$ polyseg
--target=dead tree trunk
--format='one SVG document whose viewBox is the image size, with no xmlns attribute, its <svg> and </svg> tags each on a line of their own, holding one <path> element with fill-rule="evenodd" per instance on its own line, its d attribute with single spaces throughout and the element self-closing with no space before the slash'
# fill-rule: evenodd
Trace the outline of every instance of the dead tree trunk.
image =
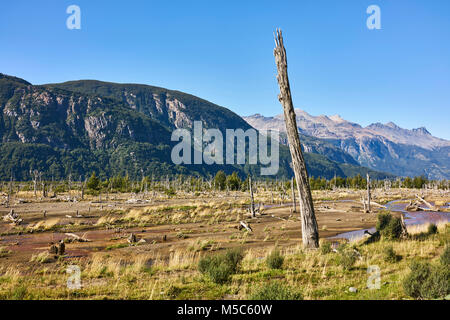
<svg viewBox="0 0 450 320">
<path fill-rule="evenodd" d="M 291 94 L 287 70 L 287 59 L 281 30 L 277 30 L 276 39 L 275 37 L 276 46 L 274 53 L 278 73 L 277 78 L 280 89 L 279 100 L 283 107 L 287 133 L 293 168 L 297 184 L 297 188 L 299 195 L 299 202 L 302 224 L 302 239 L 304 248 L 319 248 L 319 240 L 318 227 L 315 215 L 312 197 L 310 188 L 308 175 L 301 147 L 293 104 Z"/>
<path fill-rule="evenodd" d="M 294 177 L 292 177 L 291 182 L 292 197 L 293 203 L 293 213 L 296 213 L 297 212 L 296 207 L 296 198 L 295 196 Z"/>
<path fill-rule="evenodd" d="M 12 188 L 13 181 L 12 174 L 10 180 L 10 182 L 9 183 L 7 199 L 6 207 L 9 208 L 11 200 L 12 190 L 13 186 Z"/>
<path fill-rule="evenodd" d="M 86 178 L 81 184 L 81 199 L 84 200 L 84 195 L 85 187 L 87 182 Z"/>
<path fill-rule="evenodd" d="M 254 198 L 253 194 L 252 181 L 251 176 L 249 176 L 249 188 L 251 200 L 250 212 L 252 217 L 256 217 L 255 209 L 254 204 Z"/>
<path fill-rule="evenodd" d="M 36 170 L 35 169 L 33 173 L 34 173 L 33 183 L 34 185 L 34 197 L 37 198 L 37 185 L 38 171 Z"/>
<path fill-rule="evenodd" d="M 371 198 L 370 181 L 370 177 L 368 172 L 366 176 L 367 178 L 367 198 L 368 204 L 367 209 L 370 214 L 371 211 L 371 202 L 370 204 Z"/>
<path fill-rule="evenodd" d="M 43 189 L 42 193 L 44 198 L 47 198 L 47 191 L 45 182 L 42 182 L 42 191 Z"/>
</svg>

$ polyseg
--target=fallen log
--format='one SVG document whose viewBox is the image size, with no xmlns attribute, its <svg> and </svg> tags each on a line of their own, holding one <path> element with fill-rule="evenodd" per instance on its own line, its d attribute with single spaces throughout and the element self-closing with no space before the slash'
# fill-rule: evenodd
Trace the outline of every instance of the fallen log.
<svg viewBox="0 0 450 320">
<path fill-rule="evenodd" d="M 280 217 L 278 217 L 274 216 L 276 215 L 271 215 L 272 218 L 275 218 L 283 221 L 287 221 L 288 220 Z"/>
<path fill-rule="evenodd" d="M 85 238 L 86 233 L 81 237 L 75 234 L 71 233 L 65 233 L 65 235 L 70 237 L 74 239 L 73 240 L 80 242 L 90 242 L 90 240 Z"/>
<path fill-rule="evenodd" d="M 240 229 L 242 229 L 242 227 L 246 229 L 247 231 L 252 232 L 253 232 L 249 224 L 247 224 L 243 221 L 240 221 Z"/>
<path fill-rule="evenodd" d="M 418 195 L 415 196 L 430 209 L 432 210 L 430 211 L 439 211 L 439 207 L 438 209 L 437 207 L 432 205 L 424 199 Z"/>
</svg>

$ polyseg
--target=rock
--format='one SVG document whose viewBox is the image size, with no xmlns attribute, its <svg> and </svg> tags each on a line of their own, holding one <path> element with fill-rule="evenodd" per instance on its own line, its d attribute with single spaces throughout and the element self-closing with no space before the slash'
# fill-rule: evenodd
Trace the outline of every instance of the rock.
<svg viewBox="0 0 450 320">
<path fill-rule="evenodd" d="M 357 288 L 353 287 L 350 287 L 349 290 L 349 292 L 356 293 L 357 292 Z"/>
</svg>

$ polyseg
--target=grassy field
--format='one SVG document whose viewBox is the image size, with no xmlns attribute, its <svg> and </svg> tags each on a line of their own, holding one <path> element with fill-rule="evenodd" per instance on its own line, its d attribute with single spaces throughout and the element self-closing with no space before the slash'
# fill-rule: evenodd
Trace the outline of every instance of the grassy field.
<svg viewBox="0 0 450 320">
<path fill-rule="evenodd" d="M 58 203 L 40 202 L 50 211 L 45 220 L 39 216 L 41 208 L 33 212 L 25 203 L 17 207 L 23 211 L 24 225 L 13 227 L 2 222 L 2 235 L 0 239 L 0 299 L 413 299 L 406 291 L 403 284 L 410 273 L 411 262 L 423 260 L 437 266 L 450 240 L 450 225 L 437 222 L 437 232 L 425 236 L 428 224 L 408 227 L 409 238 L 401 240 L 382 240 L 369 244 L 360 242 L 332 241 L 325 238 L 344 232 L 375 226 L 377 213 L 363 214 L 357 201 L 339 201 L 357 199 L 359 193 L 341 192 L 314 193 L 321 238 L 321 250 L 306 251 L 301 248 L 301 231 L 298 214 L 292 213 L 289 205 L 264 209 L 257 219 L 246 218 L 245 195 L 237 194 L 222 198 L 162 199 L 141 205 L 127 205 L 120 199 L 106 210 L 86 208 L 86 203 L 75 204 L 84 216 L 77 222 L 65 217 L 67 210 Z M 66 255 L 56 257 L 47 251 L 51 239 L 55 242 L 66 239 Z M 67 284 L 73 274 L 67 272 L 69 266 L 77 266 L 80 271 L 81 289 L 69 289 Z M 237 260 L 235 270 L 229 271 L 223 255 L 239 247 L 241 258 Z M 379 204 L 389 200 L 408 198 L 401 194 L 384 194 L 380 192 L 374 196 Z M 379 288 L 368 288 L 374 273 L 368 271 L 369 267 L 380 272 Z M 67 231 L 89 238 L 89 242 L 67 241 Z M 447 194 L 428 194 L 428 199 L 446 204 Z M 253 232 L 237 229 L 237 223 L 244 220 L 251 224 Z M 144 241 L 129 244 L 126 239 L 131 232 Z M 267 195 L 261 194 L 257 201 L 267 203 Z M 110 205 L 105 200 L 104 207 Z"/>
</svg>

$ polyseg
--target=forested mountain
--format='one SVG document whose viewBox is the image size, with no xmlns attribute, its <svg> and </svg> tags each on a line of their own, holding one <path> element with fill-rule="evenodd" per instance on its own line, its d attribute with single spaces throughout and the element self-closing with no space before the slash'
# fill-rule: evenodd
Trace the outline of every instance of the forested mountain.
<svg viewBox="0 0 450 320">
<path fill-rule="evenodd" d="M 171 150 L 175 143 L 170 140 L 174 128 L 191 128 L 193 121 L 202 120 L 204 128 L 234 129 L 241 128 L 245 130 L 251 127 L 239 116 L 227 109 L 185 93 L 144 85 L 107 83 L 98 81 L 78 81 L 46 85 L 33 85 L 22 79 L 0 74 L 0 179 L 7 180 L 12 174 L 16 180 L 26 180 L 31 178 L 30 170 L 37 170 L 43 173 L 44 177 L 57 179 L 71 175 L 76 178 L 83 178 L 94 171 L 102 177 L 120 174 L 136 178 L 146 175 L 162 176 L 174 174 L 192 174 L 210 176 L 221 169 L 228 173 L 236 171 L 243 177 L 250 172 L 259 175 L 258 166 L 218 165 L 174 165 L 171 160 Z M 305 157 L 311 175 L 331 178 L 335 174 L 342 176 L 364 173 L 367 169 L 348 162 L 344 165 L 328 159 L 323 155 L 307 153 Z M 291 177 L 289 149 L 282 145 L 280 152 L 280 168 L 278 176 Z M 371 171 L 374 177 L 384 177 L 387 175 Z"/>
</svg>

